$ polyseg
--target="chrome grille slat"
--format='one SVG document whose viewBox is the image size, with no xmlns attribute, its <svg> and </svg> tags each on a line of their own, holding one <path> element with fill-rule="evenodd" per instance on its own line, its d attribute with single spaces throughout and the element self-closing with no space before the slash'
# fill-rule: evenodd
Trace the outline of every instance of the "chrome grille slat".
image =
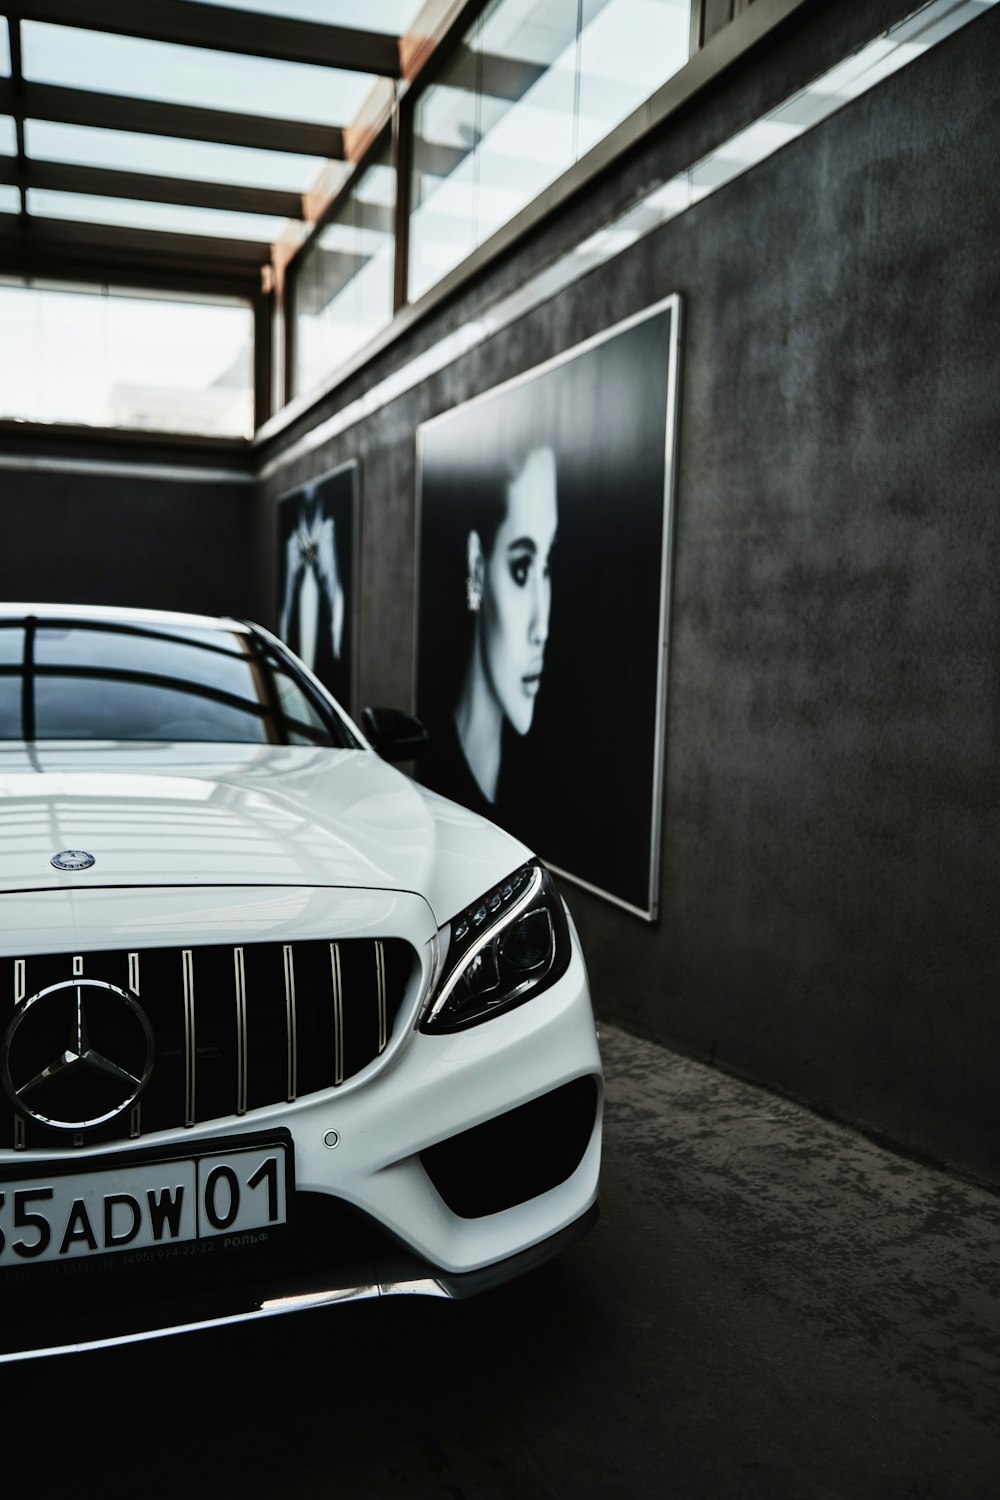
<svg viewBox="0 0 1000 1500">
<path fill-rule="evenodd" d="M 184 1096 L 184 1124 L 189 1127 L 195 1123 L 196 1083 L 195 1021 L 194 1000 L 194 979 L 192 950 L 182 950 L 182 972 L 184 1019 L 184 1063 L 185 1073 Z"/>
<path fill-rule="evenodd" d="M 339 942 L 330 943 L 332 1000 L 333 1010 L 334 1085 L 338 1085 L 343 1082 L 344 1074 L 343 1052 L 344 1048 L 343 1005 L 343 991 Z"/>
<path fill-rule="evenodd" d="M 297 1029 L 294 956 L 292 945 L 286 944 L 283 948 L 283 957 L 286 1005 L 287 1061 L 287 1101 L 292 1102 L 297 1098 Z"/>
<path fill-rule="evenodd" d="M 384 1052 L 418 959 L 403 939 L 350 938 L 123 950 L 0 958 L 0 989 L 13 996 L 13 1010 L 51 986 L 61 987 L 72 978 L 89 978 L 134 995 L 154 1033 L 155 1059 L 151 1077 L 139 1100 L 112 1121 L 86 1129 L 82 1145 L 147 1136 L 154 1132 L 209 1122 L 303 1098 L 338 1086 L 364 1070 Z M 0 1149 L 70 1146 L 71 1134 L 23 1117 L 11 1107 L 0 1111 Z M 101 1037 L 92 1043 L 114 1055 L 117 1020 L 113 1003 L 105 1014 L 98 1005 L 86 1024 Z M 67 1044 L 53 1033 L 51 1056 Z"/>
<path fill-rule="evenodd" d="M 236 1009 L 236 1068 L 237 1074 L 236 1113 L 242 1115 L 247 1111 L 248 1081 L 246 981 L 243 948 L 233 948 Z"/>
</svg>

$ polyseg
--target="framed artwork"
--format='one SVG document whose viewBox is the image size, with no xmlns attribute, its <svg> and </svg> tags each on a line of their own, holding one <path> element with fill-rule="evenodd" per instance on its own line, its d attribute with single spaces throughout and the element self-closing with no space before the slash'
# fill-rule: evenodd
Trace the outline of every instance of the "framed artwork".
<svg viewBox="0 0 1000 1500">
<path fill-rule="evenodd" d="M 418 571 L 416 708 L 431 734 L 429 751 L 415 769 L 422 782 L 486 814 L 531 845 L 558 872 L 650 920 L 656 916 L 661 826 L 676 431 L 679 394 L 680 298 L 673 295 L 561 355 L 425 423 L 418 431 Z"/>
<path fill-rule="evenodd" d="M 355 559 L 357 530 L 358 462 L 353 460 L 281 497 L 277 504 L 276 534 L 278 635 L 300 657 L 350 713 L 354 684 Z"/>
</svg>

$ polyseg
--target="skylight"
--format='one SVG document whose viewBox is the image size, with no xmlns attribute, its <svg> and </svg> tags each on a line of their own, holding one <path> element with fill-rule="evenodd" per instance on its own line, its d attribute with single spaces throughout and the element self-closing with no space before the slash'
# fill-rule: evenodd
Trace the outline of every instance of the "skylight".
<svg viewBox="0 0 1000 1500">
<path fill-rule="evenodd" d="M 9 75 L 11 71 L 8 24 L 5 17 L 0 17 L 0 75 Z"/>
<path fill-rule="evenodd" d="M 288 221 L 277 217 L 151 202 L 102 197 L 68 192 L 28 189 L 28 212 L 37 216 L 151 230 L 273 243 L 282 235 Z"/>
<path fill-rule="evenodd" d="M 16 187 L 0 184 L 0 213 L 18 213 L 20 209 L 20 193 Z"/>
<path fill-rule="evenodd" d="M 72 165 L 89 166 L 252 187 L 282 189 L 302 193 L 310 190 L 324 164 L 323 158 L 121 131 L 32 120 L 25 121 L 27 155 L 32 158 Z M 0 120 L 0 150 L 5 150 L 3 128 Z"/>
<path fill-rule="evenodd" d="M 164 43 L 43 23 L 22 23 L 23 72 L 26 78 L 36 82 L 198 107 L 207 107 L 332 126 L 345 124 L 354 117 L 373 86 L 375 76 L 318 66 L 216 52 L 203 48 Z"/>
<path fill-rule="evenodd" d="M 0 116 L 0 154 L 9 155 L 16 155 L 16 132 L 14 119 L 9 116 Z"/>
</svg>

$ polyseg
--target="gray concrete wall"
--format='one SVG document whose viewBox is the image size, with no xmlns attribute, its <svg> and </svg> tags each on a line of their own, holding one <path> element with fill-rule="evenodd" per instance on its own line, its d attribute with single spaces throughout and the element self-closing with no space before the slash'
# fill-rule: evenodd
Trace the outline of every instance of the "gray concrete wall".
<svg viewBox="0 0 1000 1500">
<path fill-rule="evenodd" d="M 414 604 L 414 441 L 417 424 L 676 291 L 686 304 L 660 920 L 650 926 L 584 891 L 567 889 L 587 949 L 597 1009 L 603 1017 L 786 1091 L 917 1151 L 1000 1181 L 1000 1104 L 993 1032 L 1000 958 L 997 886 L 998 603 L 995 581 L 1000 525 L 995 497 L 998 316 L 998 126 L 993 59 L 1000 53 L 1000 15 L 985 17 L 758 167 L 368 420 L 268 477 L 261 494 L 262 598 L 271 588 L 274 496 L 352 456 L 362 460 L 361 702 L 410 703 Z M 893 5 L 818 8 L 547 227 L 319 409 L 318 421 L 608 219 L 639 185 L 665 179 L 892 19 Z"/>
<path fill-rule="evenodd" d="M 22 434 L 0 436 L 0 597 L 10 600 L 86 603 L 256 615 L 263 606 L 257 591 L 253 482 L 250 458 L 196 445 L 123 444 L 51 438 L 41 442 L 27 430 Z M 230 477 L 242 467 L 246 478 Z"/>
</svg>

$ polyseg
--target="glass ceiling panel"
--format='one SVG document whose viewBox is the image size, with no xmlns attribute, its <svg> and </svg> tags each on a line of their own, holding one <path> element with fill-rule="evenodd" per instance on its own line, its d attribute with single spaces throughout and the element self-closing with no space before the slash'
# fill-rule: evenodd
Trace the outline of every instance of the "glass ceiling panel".
<svg viewBox="0 0 1000 1500">
<path fill-rule="evenodd" d="M 8 26 L 5 18 L 0 18 L 0 75 L 10 75 L 10 59 Z"/>
<path fill-rule="evenodd" d="M 244 10 L 393 35 L 403 35 L 409 30 L 413 20 L 423 7 L 424 0 L 364 0 L 363 5 L 357 0 L 186 0 L 186 3 L 212 3 Z"/>
<path fill-rule="evenodd" d="M 201 48 L 164 43 L 27 21 L 22 26 L 23 72 L 32 81 L 172 103 L 214 108 L 327 125 L 342 125 L 351 122 L 373 86 L 375 76 L 318 66 L 220 53 Z"/>
<path fill-rule="evenodd" d="M 0 185 L 0 213 L 18 213 L 20 209 L 20 194 L 18 188 L 8 185 Z"/>
<path fill-rule="evenodd" d="M 90 166 L 243 186 L 282 189 L 302 193 L 310 190 L 324 165 L 323 158 L 97 128 L 31 120 L 25 121 L 26 149 L 29 158 L 82 166 Z M 0 120 L 0 150 L 4 150 L 2 124 Z"/>
<path fill-rule="evenodd" d="M 289 221 L 277 217 L 54 191 L 30 189 L 28 193 L 28 212 L 39 216 L 175 233 L 215 236 L 272 243 L 280 237 Z"/>
<path fill-rule="evenodd" d="M 16 133 L 14 119 L 9 116 L 0 116 L 0 154 L 12 155 L 16 154 Z"/>
</svg>

